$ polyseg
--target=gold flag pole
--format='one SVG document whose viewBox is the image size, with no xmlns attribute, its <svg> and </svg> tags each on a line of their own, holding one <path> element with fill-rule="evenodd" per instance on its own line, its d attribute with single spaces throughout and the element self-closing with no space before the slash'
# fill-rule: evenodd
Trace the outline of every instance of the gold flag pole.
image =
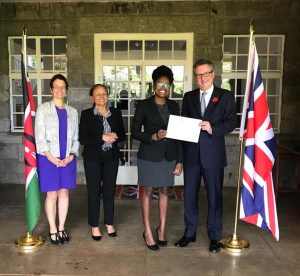
<svg viewBox="0 0 300 276">
<path fill-rule="evenodd" d="M 241 187 L 240 189 L 241 177 L 242 162 L 243 150 L 244 140 L 242 137 L 240 143 L 239 164 L 238 178 L 237 185 L 237 190 L 236 203 L 235 216 L 234 231 L 231 237 L 227 238 L 223 238 L 220 242 L 223 246 L 226 249 L 233 253 L 240 253 L 244 251 L 249 248 L 249 242 L 245 240 L 240 240 L 237 235 L 237 228 L 238 214 L 240 198 L 240 193 Z M 248 65 L 249 63 L 250 51 L 253 38 L 254 29 L 253 24 L 253 19 L 251 19 L 249 32 L 250 32 L 249 44 Z M 249 77 L 249 72 L 247 72 L 247 78 L 246 82 L 248 85 Z"/>
<path fill-rule="evenodd" d="M 37 236 L 33 235 L 28 232 L 23 237 L 15 241 L 15 245 L 20 249 L 30 252 L 40 246 L 44 244 L 44 240 L 42 236 Z M 22 50 L 24 57 L 24 66 L 26 69 L 27 65 L 26 44 L 27 34 L 27 30 L 24 25 L 23 29 L 22 42 Z"/>
</svg>

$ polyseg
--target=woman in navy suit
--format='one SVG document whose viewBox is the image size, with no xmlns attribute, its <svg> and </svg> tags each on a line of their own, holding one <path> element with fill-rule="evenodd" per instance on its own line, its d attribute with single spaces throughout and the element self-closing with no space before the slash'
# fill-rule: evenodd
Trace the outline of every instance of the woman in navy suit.
<svg viewBox="0 0 300 276">
<path fill-rule="evenodd" d="M 91 235 L 94 240 L 99 241 L 102 236 L 99 226 L 100 206 L 100 195 L 102 190 L 103 196 L 104 222 L 106 226 L 108 235 L 112 237 L 117 236 L 116 231 L 113 225 L 114 213 L 114 200 L 116 181 L 118 169 L 119 151 L 118 143 L 124 141 L 126 137 L 121 111 L 117 109 L 108 106 L 108 90 L 103 84 L 94 84 L 90 90 L 90 96 L 94 103 L 92 107 L 82 111 L 79 128 L 79 141 L 84 146 L 83 155 L 88 194 L 88 222 L 91 227 Z"/>
<path fill-rule="evenodd" d="M 137 167 L 138 165 L 138 185 L 143 186 L 142 203 L 142 211 L 144 226 L 144 231 L 143 236 L 147 247 L 151 250 L 158 250 L 159 246 L 166 246 L 167 242 L 165 229 L 168 205 L 168 186 L 174 185 L 174 175 L 180 175 L 182 171 L 182 165 L 183 159 L 181 143 L 178 141 L 166 138 L 166 131 L 170 114 L 180 115 L 178 103 L 168 99 L 170 88 L 173 82 L 173 73 L 171 69 L 163 65 L 155 69 L 152 75 L 154 91 L 153 96 L 140 102 L 137 107 L 134 115 L 131 133 L 133 138 L 141 142 L 138 154 Z M 153 187 L 158 187 L 159 195 L 158 201 L 159 205 L 159 224 L 156 230 L 157 238 L 157 243 L 154 239 L 151 231 L 150 216 L 151 202 Z"/>
</svg>

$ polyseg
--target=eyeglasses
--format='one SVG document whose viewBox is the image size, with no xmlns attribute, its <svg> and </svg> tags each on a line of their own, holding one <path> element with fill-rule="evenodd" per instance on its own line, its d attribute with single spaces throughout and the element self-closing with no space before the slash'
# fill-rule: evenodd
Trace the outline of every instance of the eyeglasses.
<svg viewBox="0 0 300 276">
<path fill-rule="evenodd" d="M 204 78 L 208 78 L 213 71 L 208 71 L 210 72 L 206 72 L 202 74 L 194 74 L 194 75 L 197 79 Z"/>
<path fill-rule="evenodd" d="M 169 90 L 170 90 L 171 85 L 167 83 L 166 83 L 159 82 L 155 84 L 158 89 L 166 88 L 164 89 Z"/>
<path fill-rule="evenodd" d="M 107 97 L 109 95 L 105 93 L 106 94 L 99 94 L 93 95 L 96 97 Z"/>
<path fill-rule="evenodd" d="M 52 89 L 59 90 L 66 90 L 66 87 L 64 86 L 53 86 Z"/>
</svg>

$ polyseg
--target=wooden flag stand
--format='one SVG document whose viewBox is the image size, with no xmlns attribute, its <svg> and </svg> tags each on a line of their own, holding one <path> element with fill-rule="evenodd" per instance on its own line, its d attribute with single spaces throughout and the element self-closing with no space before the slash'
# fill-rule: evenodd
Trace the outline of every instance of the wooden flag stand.
<svg viewBox="0 0 300 276">
<path fill-rule="evenodd" d="M 15 241 L 15 245 L 19 248 L 26 251 L 31 251 L 44 244 L 44 240 L 42 236 L 37 236 L 31 235 L 28 231 L 27 234 L 18 240 Z"/>
<path fill-rule="evenodd" d="M 245 249 L 248 249 L 250 245 L 248 241 L 244 240 L 240 240 L 237 235 L 237 223 L 240 198 L 240 187 L 241 177 L 242 161 L 244 138 L 239 138 L 241 139 L 240 144 L 239 166 L 238 178 L 237 187 L 236 208 L 235 213 L 235 217 L 234 232 L 231 237 L 227 238 L 224 238 L 219 242 L 224 246 L 222 247 L 226 249 L 232 253 L 234 253 L 238 254 L 245 251 Z M 250 27 L 249 52 L 250 50 L 250 46 L 252 42 L 253 38 L 254 29 L 253 25 L 253 21 L 252 19 L 250 23 Z M 247 79 L 246 83 L 248 84 L 249 78 L 249 72 L 247 72 Z M 248 63 L 249 65 L 249 60 L 250 52 L 248 55 Z"/>
</svg>

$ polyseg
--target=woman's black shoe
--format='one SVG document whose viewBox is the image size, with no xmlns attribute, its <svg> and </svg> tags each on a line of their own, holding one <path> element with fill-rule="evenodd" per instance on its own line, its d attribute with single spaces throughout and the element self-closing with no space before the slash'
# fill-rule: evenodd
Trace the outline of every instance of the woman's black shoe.
<svg viewBox="0 0 300 276">
<path fill-rule="evenodd" d="M 60 230 L 62 231 L 58 231 L 60 237 L 63 242 L 67 242 L 68 243 L 70 239 L 68 235 L 65 230 Z"/>
<path fill-rule="evenodd" d="M 117 232 L 115 231 L 115 232 L 109 233 L 107 234 L 111 237 L 116 237 L 117 236 Z"/>
<path fill-rule="evenodd" d="M 96 241 L 100 241 L 102 237 L 100 234 L 100 236 L 96 236 L 92 235 L 92 239 Z"/>
<path fill-rule="evenodd" d="M 167 246 L 167 240 L 159 240 L 158 227 L 156 230 L 158 244 L 161 246 Z"/>
<path fill-rule="evenodd" d="M 52 244 L 58 245 L 62 245 L 64 242 L 60 236 L 59 236 L 58 232 L 54 233 L 50 233 L 50 230 L 49 232 L 49 237 Z M 52 238 L 54 235 L 55 239 L 52 239 Z"/>
<path fill-rule="evenodd" d="M 152 245 L 148 245 L 146 241 L 145 235 L 145 231 L 143 234 L 143 237 L 146 245 L 150 250 L 155 251 L 159 250 L 159 247 L 157 243 L 156 245 L 156 243 Z"/>
</svg>

